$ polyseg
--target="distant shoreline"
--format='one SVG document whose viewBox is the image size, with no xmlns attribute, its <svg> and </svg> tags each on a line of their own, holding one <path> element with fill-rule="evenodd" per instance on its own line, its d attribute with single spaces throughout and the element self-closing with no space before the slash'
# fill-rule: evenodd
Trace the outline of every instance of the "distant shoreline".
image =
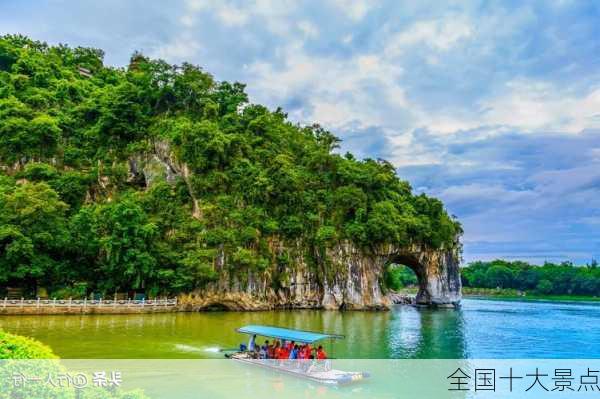
<svg viewBox="0 0 600 399">
<path fill-rule="evenodd" d="M 496 289 L 474 288 L 467 288 L 462 289 L 463 298 L 482 298 L 510 300 L 531 301 L 539 301 L 570 302 L 600 302 L 600 297 L 596 296 L 566 295 L 546 295 L 524 292 L 520 292 L 510 289 Z"/>
<path fill-rule="evenodd" d="M 563 295 L 545 295 L 511 289 L 498 289 L 462 287 L 462 297 L 473 299 L 495 299 L 521 301 L 542 301 L 565 302 L 600 302 L 600 296 Z M 410 286 L 398 291 L 395 295 L 399 297 L 413 297 L 417 294 L 418 288 Z M 407 302 L 396 302 L 400 304 Z"/>
</svg>

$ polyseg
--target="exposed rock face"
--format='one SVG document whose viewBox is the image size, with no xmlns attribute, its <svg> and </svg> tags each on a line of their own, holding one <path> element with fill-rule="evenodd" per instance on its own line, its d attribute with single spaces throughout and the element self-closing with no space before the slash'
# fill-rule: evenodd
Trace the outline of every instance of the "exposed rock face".
<svg viewBox="0 0 600 399">
<path fill-rule="evenodd" d="M 416 304 L 416 299 L 414 295 L 410 295 L 397 293 L 390 293 L 388 296 L 394 305 L 395 304 L 408 305 L 412 305 Z"/>
<path fill-rule="evenodd" d="M 436 250 L 414 245 L 404 247 L 384 246 L 369 250 L 359 248 L 351 243 L 343 242 L 325 250 L 305 247 L 301 242 L 281 242 L 274 236 L 271 240 L 271 249 L 274 254 L 286 254 L 291 262 L 284 267 L 273 266 L 263 272 L 243 272 L 231 270 L 226 254 L 222 252 L 216 263 L 219 280 L 196 292 L 180 297 L 180 303 L 188 310 L 204 310 L 214 308 L 223 308 L 233 310 L 261 310 L 279 308 L 311 308 L 372 310 L 387 309 L 393 303 L 384 292 L 382 281 L 385 266 L 390 262 L 407 265 L 414 270 L 418 278 L 420 287 L 415 303 L 423 305 L 446 306 L 457 305 L 461 298 L 461 286 L 459 269 L 460 245 L 458 238 L 452 248 Z M 130 160 L 130 179 L 143 180 L 148 187 L 159 177 L 171 182 L 180 177 L 189 185 L 189 170 L 185 163 L 178 162 L 171 153 L 167 143 L 159 142 L 155 144 L 154 153 Z M 190 194 L 194 203 L 194 217 L 201 217 L 198 199 L 194 197 L 190 186 Z"/>
<path fill-rule="evenodd" d="M 407 248 L 400 248 L 391 254 L 391 261 L 395 263 L 403 264 L 412 268 L 417 276 L 419 284 L 419 291 L 416 297 L 416 304 L 421 305 L 446 306 L 455 306 L 459 304 L 461 297 L 461 283 L 459 266 L 460 262 L 460 244 L 457 239 L 453 248 L 448 249 L 434 250 L 429 249 L 419 246 L 411 246 Z"/>
<path fill-rule="evenodd" d="M 381 252 L 368 254 L 349 243 L 344 243 L 327 250 L 327 258 L 333 261 L 325 267 L 309 267 L 303 256 L 298 256 L 285 272 L 286 276 L 283 280 L 276 270 L 254 275 L 247 275 L 246 282 L 226 271 L 227 259 L 223 256 L 219 281 L 180 299 L 189 310 L 205 310 L 213 308 L 223 308 L 233 310 L 260 310 L 280 308 L 311 308 L 361 310 L 381 310 L 389 308 L 393 299 L 384 294 L 382 287 L 383 269 L 388 262 L 402 263 L 414 269 L 418 277 L 421 286 L 415 302 L 419 305 L 444 306 L 456 306 L 461 300 L 461 286 L 458 267 L 458 251 L 429 251 L 418 247 L 402 248 L 389 247 L 380 249 Z M 287 250 L 282 245 L 280 250 Z M 280 283 L 274 284 L 275 278 Z"/>
</svg>

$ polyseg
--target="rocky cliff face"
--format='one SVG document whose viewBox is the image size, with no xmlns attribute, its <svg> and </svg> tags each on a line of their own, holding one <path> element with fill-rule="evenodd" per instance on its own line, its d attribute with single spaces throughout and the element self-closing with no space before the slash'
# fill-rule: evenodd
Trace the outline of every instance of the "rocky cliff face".
<svg viewBox="0 0 600 399">
<path fill-rule="evenodd" d="M 247 276 L 243 278 L 233 275 L 226 270 L 227 258 L 223 257 L 219 281 L 182 298 L 182 303 L 190 310 L 205 310 L 213 308 L 222 308 L 232 310 L 261 310 L 281 308 L 312 308 L 356 310 L 381 310 L 389 308 L 391 301 L 382 288 L 383 269 L 388 262 L 404 263 L 414 269 L 421 285 L 415 302 L 420 305 L 441 306 L 456 306 L 461 300 L 461 286 L 458 265 L 458 252 L 454 250 L 433 251 L 417 247 L 401 248 L 390 247 L 381 249 L 376 253 L 367 253 L 348 243 L 343 243 L 327 250 L 327 258 L 332 261 L 326 266 L 308 266 L 307 260 L 302 256 L 297 257 L 285 272 L 273 270 Z M 282 245 L 281 250 L 288 250 Z"/>
<path fill-rule="evenodd" d="M 388 259 L 395 263 L 407 265 L 414 270 L 419 282 L 419 289 L 415 302 L 420 305 L 445 306 L 457 306 L 461 300 L 460 257 L 460 243 L 457 238 L 452 248 L 433 250 L 419 246 L 410 246 L 406 248 L 397 248 L 392 251 Z"/>
<path fill-rule="evenodd" d="M 279 241 L 274 236 L 271 241 L 271 249 L 274 254 L 286 254 L 291 262 L 284 268 L 273 267 L 262 272 L 241 273 L 230 269 L 227 254 L 221 253 L 216 263 L 219 279 L 205 288 L 181 297 L 181 304 L 189 310 L 205 310 L 213 308 L 222 308 L 232 310 L 260 310 L 280 308 L 310 308 L 364 310 L 375 310 L 386 309 L 391 305 L 391 301 L 384 291 L 382 281 L 385 266 L 390 262 L 407 265 L 415 271 L 419 282 L 419 290 L 415 302 L 420 305 L 449 306 L 457 305 L 461 298 L 461 286 L 459 269 L 460 245 L 458 238 L 452 248 L 436 250 L 414 245 L 405 247 L 385 246 L 367 251 L 347 242 L 342 242 L 327 249 L 306 248 L 301 242 L 288 243 Z M 157 143 L 153 153 L 130 160 L 130 178 L 140 180 L 149 187 L 157 178 L 172 181 L 179 176 L 189 185 L 189 172 L 187 166 L 174 158 L 167 143 Z M 194 217 L 200 217 L 199 205 L 190 188 L 190 194 L 193 200 Z"/>
</svg>

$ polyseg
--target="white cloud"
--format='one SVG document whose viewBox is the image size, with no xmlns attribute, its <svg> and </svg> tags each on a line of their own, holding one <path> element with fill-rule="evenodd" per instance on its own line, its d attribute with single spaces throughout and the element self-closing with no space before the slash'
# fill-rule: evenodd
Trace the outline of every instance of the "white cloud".
<svg viewBox="0 0 600 399">
<path fill-rule="evenodd" d="M 484 101 L 481 105 L 486 111 L 481 119 L 481 123 L 490 124 L 504 124 L 518 127 L 525 130 L 546 129 L 556 131 L 565 131 L 573 133 L 577 133 L 586 128 L 600 127 L 600 122 L 594 118 L 600 108 L 600 88 L 596 88 L 583 96 L 579 96 L 565 92 L 555 85 L 550 83 L 527 80 L 518 80 L 506 83 L 507 91 L 498 97 Z"/>
<path fill-rule="evenodd" d="M 189 28 L 194 26 L 195 25 L 195 21 L 193 16 L 188 14 L 184 15 L 180 18 L 180 21 L 184 26 Z"/>
<path fill-rule="evenodd" d="M 197 11 L 208 8 L 212 2 L 209 0 L 186 0 L 187 7 L 191 10 L 193 11 Z"/>
<path fill-rule="evenodd" d="M 307 54 L 300 42 L 279 50 L 283 65 L 279 66 L 264 62 L 257 62 L 248 66 L 248 73 L 252 82 L 249 86 L 249 90 L 257 92 L 271 104 L 279 104 L 299 93 L 306 94 L 306 102 L 301 114 L 292 116 L 303 122 L 319 122 L 331 128 L 340 128 L 351 123 L 358 123 L 362 127 L 386 124 L 385 114 L 379 105 L 382 99 L 392 107 L 404 107 L 407 103 L 404 90 L 397 82 L 402 73 L 401 68 L 373 54 L 360 55 L 345 61 L 330 57 L 316 57 Z M 375 98 L 367 87 L 377 87 L 380 94 Z"/>
<path fill-rule="evenodd" d="M 385 53 L 391 56 L 396 56 L 400 55 L 408 48 L 415 45 L 426 45 L 436 50 L 445 51 L 449 50 L 460 41 L 473 35 L 473 29 L 467 20 L 451 16 L 442 19 L 416 22 L 407 29 L 395 34 L 389 41 L 386 46 Z"/>
<path fill-rule="evenodd" d="M 172 63 L 185 61 L 195 57 L 202 47 L 200 45 L 196 40 L 186 36 L 181 36 L 174 39 L 170 42 L 159 46 L 151 51 L 149 55 L 154 58 L 160 58 Z"/>
<path fill-rule="evenodd" d="M 297 3 L 290 0 L 256 0 L 252 2 L 236 2 L 229 0 L 186 0 L 187 8 L 188 12 L 194 15 L 200 12 L 211 12 L 225 27 L 233 27 L 248 26 L 249 21 L 266 27 L 273 33 L 280 35 L 289 35 L 289 22 L 288 18 L 296 10 Z"/>
<path fill-rule="evenodd" d="M 504 88 L 497 93 L 489 95 L 475 104 L 463 106 L 459 111 L 450 108 L 437 110 L 421 109 L 416 106 L 413 110 L 419 121 L 416 126 L 428 128 L 431 132 L 439 134 L 451 134 L 466 130 L 476 129 L 483 126 L 512 128 L 524 132 L 548 131 L 578 133 L 585 129 L 600 128 L 600 120 L 597 116 L 600 109 L 600 87 L 592 88 L 586 93 L 573 93 L 567 88 L 562 88 L 554 84 L 542 81 L 522 79 L 517 79 L 505 83 Z"/>
<path fill-rule="evenodd" d="M 449 202 L 460 202 L 471 201 L 480 203 L 483 207 L 493 207 L 494 203 L 515 204 L 520 204 L 536 198 L 537 194 L 530 190 L 511 190 L 497 184 L 488 185 L 479 183 L 471 183 L 462 185 L 450 186 L 438 192 L 438 194 Z"/>
<path fill-rule="evenodd" d="M 365 15 L 373 8 L 377 6 L 377 1 L 373 0 L 332 0 L 333 4 L 341 11 L 353 20 L 358 21 L 364 18 Z"/>
<path fill-rule="evenodd" d="M 219 18 L 225 25 L 230 26 L 241 26 L 245 24 L 249 20 L 249 16 L 247 11 L 240 7 L 235 7 L 230 5 L 226 3 L 221 3 L 219 7 L 217 8 L 216 13 Z"/>
<path fill-rule="evenodd" d="M 310 21 L 304 20 L 305 21 L 300 21 L 298 24 L 298 28 L 303 32 L 306 37 L 313 38 L 313 39 L 319 36 L 319 31 L 317 27 L 312 23 Z"/>
</svg>

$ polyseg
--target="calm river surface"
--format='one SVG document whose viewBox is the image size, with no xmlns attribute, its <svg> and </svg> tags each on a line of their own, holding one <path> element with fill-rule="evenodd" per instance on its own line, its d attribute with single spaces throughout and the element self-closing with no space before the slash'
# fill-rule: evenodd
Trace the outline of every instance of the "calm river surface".
<svg viewBox="0 0 600 399">
<path fill-rule="evenodd" d="M 69 316 L 0 316 L 0 327 L 10 332 L 33 337 L 49 345 L 61 358 L 223 358 L 218 349 L 235 347 L 248 338 L 235 332 L 235 328 L 248 324 L 264 324 L 345 334 L 346 339 L 325 345 L 332 356 L 343 358 L 582 358 L 600 358 L 600 305 L 588 303 L 529 302 L 465 299 L 460 310 L 428 310 L 399 305 L 389 312 L 281 311 L 244 313 L 230 312 L 125 315 Z"/>
</svg>

